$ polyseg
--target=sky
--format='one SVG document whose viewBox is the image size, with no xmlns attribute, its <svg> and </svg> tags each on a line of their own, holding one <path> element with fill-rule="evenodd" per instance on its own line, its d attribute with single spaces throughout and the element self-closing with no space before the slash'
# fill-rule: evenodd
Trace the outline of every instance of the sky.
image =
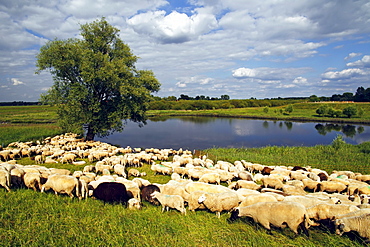
<svg viewBox="0 0 370 247">
<path fill-rule="evenodd" d="M 364 0 L 211 0 L 112 0 L 0 0 L 0 102 L 17 101 L 35 101 L 52 86 L 53 82 L 50 72 L 44 71 L 40 74 L 35 74 L 36 55 L 47 41 L 56 39 L 80 38 L 80 25 L 105 17 L 108 22 L 120 30 L 119 36 L 131 49 L 134 55 L 140 57 L 136 65 L 138 69 L 152 70 L 161 84 L 161 90 L 153 95 L 161 97 L 187 95 L 193 97 L 200 95 L 215 97 L 228 94 L 231 99 L 290 97 L 327 96 L 349 92 L 355 93 L 358 87 L 370 88 L 370 0 Z"/>
</svg>

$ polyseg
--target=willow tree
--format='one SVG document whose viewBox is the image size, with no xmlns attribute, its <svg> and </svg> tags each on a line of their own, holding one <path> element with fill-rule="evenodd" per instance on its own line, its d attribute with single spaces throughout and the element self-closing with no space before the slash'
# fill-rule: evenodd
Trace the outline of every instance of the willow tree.
<svg viewBox="0 0 370 247">
<path fill-rule="evenodd" d="M 83 134 L 85 131 L 87 140 L 93 140 L 95 136 L 106 136 L 115 131 L 122 131 L 128 119 L 142 125 L 146 123 L 146 111 L 153 92 L 157 92 L 161 86 L 151 70 L 139 70 L 135 67 L 138 57 L 134 56 L 129 47 L 119 38 L 118 29 L 111 25 L 103 18 L 90 23 L 85 24 L 80 27 L 82 39 L 52 40 L 42 46 L 37 57 L 37 74 L 44 70 L 50 71 L 53 76 L 53 85 L 46 93 L 41 95 L 41 101 L 58 105 L 58 114 L 59 124 L 64 131 Z"/>
</svg>

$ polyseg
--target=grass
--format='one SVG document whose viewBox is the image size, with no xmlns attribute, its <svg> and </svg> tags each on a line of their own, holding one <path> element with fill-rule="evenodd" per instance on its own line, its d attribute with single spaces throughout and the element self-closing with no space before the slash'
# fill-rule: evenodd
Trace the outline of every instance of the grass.
<svg viewBox="0 0 370 247">
<path fill-rule="evenodd" d="M 370 103 L 297 103 L 293 105 L 293 110 L 290 114 L 284 113 L 285 106 L 269 107 L 267 112 L 264 111 L 265 107 L 232 108 L 230 109 L 200 110 L 153 110 L 148 112 L 149 115 L 154 116 L 176 116 L 180 115 L 201 116 L 233 117 L 257 118 L 260 119 L 276 119 L 296 121 L 305 121 L 328 122 L 351 123 L 361 123 L 370 124 Z M 364 114 L 360 117 L 355 117 L 349 118 L 342 116 L 339 118 L 324 117 L 317 115 L 316 110 L 322 104 L 326 104 L 338 110 L 342 110 L 351 104 L 355 104 L 359 108 L 363 108 Z"/>
</svg>

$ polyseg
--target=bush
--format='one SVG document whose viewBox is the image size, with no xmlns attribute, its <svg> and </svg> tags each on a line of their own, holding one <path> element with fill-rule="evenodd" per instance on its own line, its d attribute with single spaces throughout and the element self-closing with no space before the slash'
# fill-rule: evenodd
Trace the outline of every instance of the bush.
<svg viewBox="0 0 370 247">
<path fill-rule="evenodd" d="M 349 118 L 350 118 L 355 115 L 357 114 L 357 108 L 355 106 L 351 105 L 352 106 L 349 106 L 343 109 L 343 114 L 347 116 Z"/>
</svg>

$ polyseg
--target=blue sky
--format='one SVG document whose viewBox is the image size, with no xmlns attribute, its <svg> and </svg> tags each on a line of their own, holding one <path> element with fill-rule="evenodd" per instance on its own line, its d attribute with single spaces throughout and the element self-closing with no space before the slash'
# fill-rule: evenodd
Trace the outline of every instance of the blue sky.
<svg viewBox="0 0 370 247">
<path fill-rule="evenodd" d="M 120 37 L 140 59 L 137 64 L 138 69 L 151 69 L 162 84 L 161 90 L 155 95 L 161 97 L 186 95 L 193 96 L 202 95 L 216 97 L 226 94 L 235 99 L 309 96 L 314 94 L 318 96 L 329 96 L 346 92 L 355 92 L 359 86 L 370 87 L 370 2 L 366 0 L 325 0 L 266 0 L 262 1 L 252 0 L 191 0 L 187 1 L 145 0 L 104 0 L 72 0 L 58 1 L 16 0 L 8 1 L 0 0 L 0 101 L 34 101 L 54 83 L 48 71 L 35 76 L 35 57 L 42 45 L 49 40 L 79 37 L 79 24 L 91 22 L 103 16 L 107 19 L 109 23 L 120 29 Z"/>
</svg>

